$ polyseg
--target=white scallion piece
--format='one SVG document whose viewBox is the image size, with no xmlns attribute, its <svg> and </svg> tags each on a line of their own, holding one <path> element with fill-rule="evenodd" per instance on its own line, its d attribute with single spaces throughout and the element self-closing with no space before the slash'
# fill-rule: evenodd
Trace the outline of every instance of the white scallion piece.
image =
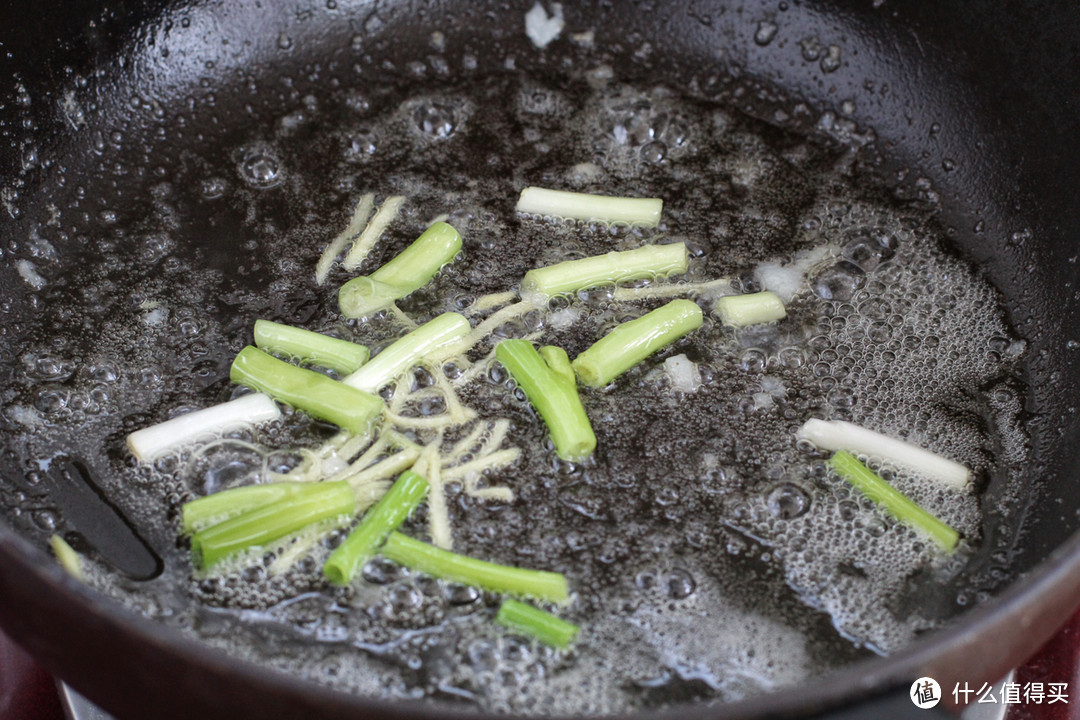
<svg viewBox="0 0 1080 720">
<path fill-rule="evenodd" d="M 657 226 L 661 217 L 663 202 L 661 198 L 626 198 L 553 190 L 534 187 L 527 187 L 521 191 L 516 210 L 521 213 L 608 223 L 622 223 L 652 227 Z"/>
<path fill-rule="evenodd" d="M 969 483 L 971 473 L 965 466 L 907 442 L 899 440 L 845 421 L 827 421 L 819 419 L 809 419 L 797 433 L 797 438 L 811 442 L 820 449 L 831 451 L 845 450 L 853 454 L 862 455 L 900 466 L 934 479 L 951 488 L 961 490 Z"/>
<path fill-rule="evenodd" d="M 273 399 L 263 393 L 254 393 L 208 408 L 187 413 L 158 424 L 130 433 L 127 438 L 127 447 L 140 462 L 150 462 L 177 447 L 202 438 L 212 437 L 223 432 L 255 424 L 271 421 L 280 417 L 280 411 Z"/>
<path fill-rule="evenodd" d="M 714 311 L 725 325 L 740 327 L 777 321 L 787 316 L 783 301 L 774 293 L 766 291 L 741 295 L 732 295 L 720 297 L 714 305 Z"/>
</svg>

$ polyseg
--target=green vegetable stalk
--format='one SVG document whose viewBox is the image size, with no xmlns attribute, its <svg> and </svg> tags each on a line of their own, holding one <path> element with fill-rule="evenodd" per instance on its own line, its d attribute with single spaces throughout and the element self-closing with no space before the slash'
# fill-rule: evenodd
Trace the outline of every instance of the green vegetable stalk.
<svg viewBox="0 0 1080 720">
<path fill-rule="evenodd" d="M 507 599 L 502 604 L 495 618 L 497 622 L 511 629 L 534 637 L 543 642 L 558 648 L 565 648 L 579 632 L 579 627 L 542 610 L 512 599 Z"/>
<path fill-rule="evenodd" d="M 777 295 L 768 291 L 739 295 L 732 295 L 719 298 L 714 305 L 714 310 L 724 324 L 739 327 L 776 321 L 786 317 L 786 309 L 783 303 Z"/>
<path fill-rule="evenodd" d="M 582 384 L 591 387 L 602 387 L 650 355 L 700 327 L 703 321 L 703 314 L 695 302 L 679 298 L 641 317 L 620 325 L 575 358 L 572 365 Z"/>
<path fill-rule="evenodd" d="M 454 313 L 444 313 L 402 337 L 383 350 L 355 372 L 342 380 L 346 385 L 369 392 L 375 392 L 421 362 L 438 357 L 447 349 L 469 334 L 471 330 L 469 322 L 464 316 Z"/>
<path fill-rule="evenodd" d="M 381 551 L 384 556 L 400 564 L 446 580 L 474 586 L 493 591 L 526 596 L 558 603 L 565 602 L 569 596 L 566 578 L 558 573 L 514 568 L 471 558 L 440 549 L 393 531 L 387 539 Z"/>
<path fill-rule="evenodd" d="M 380 398 L 310 370 L 300 368 L 275 358 L 252 346 L 248 346 L 241 351 L 232 364 L 230 375 L 231 381 L 250 387 L 357 434 L 367 432 L 380 414 L 383 406 Z"/>
<path fill-rule="evenodd" d="M 408 247 L 391 260 L 369 275 L 355 278 L 344 284 L 339 291 L 339 307 L 345 316 L 353 318 L 367 316 L 414 292 L 428 283 L 443 266 L 453 261 L 462 247 L 462 238 L 455 228 L 444 222 L 436 222 Z"/>
<path fill-rule="evenodd" d="M 249 548 L 265 545 L 310 525 L 339 518 L 352 517 L 356 511 L 356 501 L 353 490 L 346 481 L 308 483 L 308 489 L 257 507 L 225 521 L 196 532 L 192 538 L 192 549 L 196 565 L 203 568 L 211 567 L 224 558 Z"/>
<path fill-rule="evenodd" d="M 688 267 L 688 254 L 685 244 L 680 242 L 666 245 L 648 245 L 633 250 L 609 253 L 560 263 L 528 271 L 522 281 L 520 291 L 522 299 L 539 306 L 546 304 L 551 297 L 575 292 L 584 289 L 623 282 L 635 279 L 664 277 L 671 274 L 685 273 Z"/>
<path fill-rule="evenodd" d="M 369 359 L 368 347 L 307 330 L 266 320 L 260 319 L 255 322 L 254 337 L 256 346 L 266 352 L 285 356 L 300 362 L 304 362 L 332 369 L 345 374 L 354 372 Z"/>
<path fill-rule="evenodd" d="M 395 483 L 374 508 L 369 511 L 341 545 L 332 552 L 324 565 L 323 571 L 326 578 L 337 585 L 348 585 L 366 560 L 374 554 L 390 532 L 396 529 L 415 509 L 425 497 L 429 489 L 427 481 L 417 473 L 407 470 L 400 475 Z"/>
<path fill-rule="evenodd" d="M 839 451 L 834 454 L 828 464 L 839 475 L 859 491 L 900 521 L 927 535 L 945 551 L 952 552 L 958 543 L 959 535 L 954 529 L 938 519 L 894 488 L 867 467 L 854 456 L 846 451 Z"/>
<path fill-rule="evenodd" d="M 496 349 L 496 357 L 507 369 L 547 425 L 558 455 L 563 459 L 577 461 L 591 454 L 596 447 L 596 438 L 578 394 L 575 377 L 566 351 L 553 346 L 544 346 L 538 353 L 529 341 L 514 339 L 501 341 Z"/>
<path fill-rule="evenodd" d="M 214 493 L 185 503 L 182 507 L 182 530 L 188 534 L 199 531 L 210 525 L 215 524 L 273 502 L 301 496 L 312 491 L 318 485 L 308 482 L 281 482 L 241 486 Z"/>
</svg>

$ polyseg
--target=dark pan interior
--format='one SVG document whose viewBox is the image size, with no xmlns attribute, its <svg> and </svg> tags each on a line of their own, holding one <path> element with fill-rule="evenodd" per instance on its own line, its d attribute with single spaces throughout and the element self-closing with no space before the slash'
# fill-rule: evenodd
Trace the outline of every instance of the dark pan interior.
<svg viewBox="0 0 1080 720">
<path fill-rule="evenodd" d="M 732 713 L 825 706 L 842 696 L 900 683 L 920 668 L 948 668 L 951 657 L 968 655 L 967 672 L 994 676 L 1048 635 L 1078 599 L 1068 570 L 1078 564 L 1075 537 L 1080 495 L 1075 489 L 1080 431 L 1077 422 L 1078 268 L 1080 212 L 1072 191 L 1079 179 L 1078 91 L 1067 72 L 1076 65 L 1080 12 L 1066 7 L 987 7 L 974 3 L 745 3 L 651 2 L 566 5 L 568 31 L 595 29 L 595 49 L 585 51 L 564 42 L 538 53 L 523 35 L 521 17 L 532 3 L 366 3 L 333 0 L 307 5 L 268 3 L 62 3 L 43 13 L 41 4 L 9 4 L 3 24 L 0 186 L 8 219 L 0 228 L 6 260 L 0 271 L 6 341 L 0 351 L 2 385 L 11 386 L 18 363 L 21 324 L 36 311 L 35 300 L 15 271 L 16 260 L 33 257 L 28 237 L 39 230 L 66 247 L 77 248 L 107 223 L 122 227 L 148 212 L 148 188 L 181 168 L 191 151 L 212 158 L 263 132 L 288 109 L 303 109 L 306 96 L 341 105 L 350 90 L 441 83 L 441 65 L 430 62 L 430 34 L 437 29 L 446 36 L 445 63 L 456 70 L 472 56 L 480 73 L 494 67 L 558 74 L 564 59 L 587 52 L 589 62 L 607 62 L 623 79 L 666 84 L 702 98 L 718 100 L 770 121 L 784 108 L 787 126 L 833 143 L 854 144 L 872 127 L 874 140 L 857 150 L 860 162 L 895 180 L 899 196 L 940 198 L 943 223 L 959 250 L 972 258 L 1007 300 L 1013 323 L 1029 344 L 1026 370 L 1032 393 L 1027 413 L 1033 448 L 1029 495 L 1022 499 L 1023 530 L 1018 542 L 988 547 L 974 561 L 1000 599 L 904 654 L 844 673 L 812 693 L 785 694 L 730 709 Z M 278 715 L 318 710 L 331 717 L 399 712 L 239 665 L 126 613 L 61 577 L 41 553 L 0 526 L 0 618 L 13 635 L 93 698 L 111 704 L 122 716 L 141 717 L 149 705 L 159 717 Z M 226 266 L 246 251 L 202 226 L 190 238 L 211 264 Z M 802 57 L 798 39 L 812 36 L 841 48 L 841 66 L 828 73 Z M 343 222 L 341 197 L 330 193 L 306 210 Z M 778 37 L 764 46 L 753 41 L 761 21 L 776 22 Z M 972 649 L 991 635 L 995 650 L 971 661 Z M 24 473 L 11 453 L 3 459 L 5 477 Z M 1026 576 L 1026 580 L 1003 592 L 993 578 Z M 181 186 L 181 201 L 197 205 L 200 188 Z M 94 328 L 57 327 L 92 343 Z M 1035 630 L 1017 625 L 1018 616 L 1047 618 Z M 846 100 L 856 100 L 850 126 L 837 108 Z M 295 219 L 293 208 L 272 209 L 282 226 Z M 318 153 L 313 151 L 304 174 L 320 174 Z M 259 691 L 235 694 L 236 683 Z"/>
</svg>

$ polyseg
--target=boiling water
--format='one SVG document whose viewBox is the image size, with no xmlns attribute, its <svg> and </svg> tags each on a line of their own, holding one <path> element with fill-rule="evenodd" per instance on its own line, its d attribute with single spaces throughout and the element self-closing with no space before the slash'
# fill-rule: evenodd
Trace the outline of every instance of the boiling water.
<svg viewBox="0 0 1080 720">
<path fill-rule="evenodd" d="M 1005 500 L 1016 495 L 1025 452 L 1019 417 L 1025 389 L 1013 379 L 1025 347 L 1009 332 L 995 291 L 943 245 L 930 208 L 902 204 L 853 169 L 848 155 L 661 89 L 626 87 L 598 71 L 556 87 L 511 76 L 427 94 L 313 99 L 218 152 L 182 154 L 174 173 L 145 180 L 146 197 L 96 208 L 85 229 L 89 257 L 64 258 L 66 273 L 51 272 L 47 227 L 24 277 L 38 304 L 4 415 L 24 431 L 24 478 L 2 494 L 13 522 L 43 537 L 61 531 L 88 554 L 88 582 L 133 607 L 234 654 L 352 692 L 491 709 L 550 713 L 607 712 L 693 700 L 730 701 L 804 681 L 862 657 L 898 650 L 1008 579 L 986 559 L 1015 540 Z M 514 503 L 482 502 L 448 487 L 455 549 L 478 558 L 566 573 L 574 600 L 558 613 L 583 627 L 576 645 L 560 653 L 494 626 L 495 596 L 421 576 L 376 558 L 349 589 L 329 589 L 319 577 L 321 559 L 342 534 L 332 532 L 284 573 L 272 572 L 273 558 L 238 564 L 210 577 L 194 576 L 175 516 L 184 500 L 295 466 L 295 448 L 323 442 L 333 431 L 292 412 L 279 424 L 140 468 L 122 449 L 126 432 L 231 397 L 227 366 L 259 316 L 338 334 L 380 348 L 404 329 L 390 317 L 349 324 L 335 314 L 336 287 L 348 277 L 339 267 L 324 288 L 313 283 L 314 263 L 364 191 L 409 198 L 366 270 L 397 253 L 437 215 L 446 214 L 466 239 L 463 254 L 434 283 L 400 304 L 415 321 L 468 308 L 478 295 L 511 289 L 529 268 L 663 239 L 688 243 L 691 282 L 730 277 L 735 290 L 750 291 L 797 266 L 806 277 L 780 323 L 732 331 L 707 314 L 703 328 L 628 372 L 610 388 L 582 393 L 599 441 L 595 460 L 576 465 L 556 459 L 541 425 L 497 364 L 462 392 L 482 416 L 513 419 L 509 442 L 525 450 L 520 463 L 485 480 L 514 489 Z M 794 441 L 795 430 L 810 416 L 849 420 L 927 446 L 974 469 L 975 491 L 947 491 L 922 478 L 882 470 L 887 479 L 962 533 L 961 551 L 949 558 L 826 472 L 823 457 Z M 42 473 L 59 450 L 78 454 L 165 562 L 161 577 L 138 583 L 113 572 L 42 495 Z M 630 196 L 663 196 L 665 219 L 658 230 L 577 224 L 514 216 L 517 193 L 526 184 Z M 617 323 L 637 316 L 662 301 L 613 302 L 610 288 L 566 298 L 499 329 L 501 337 L 531 333 L 576 355 Z M 672 388 L 662 362 L 678 353 L 697 364 L 703 384 L 692 394 Z M 423 509 L 403 529 L 422 538 L 427 527 Z"/>
</svg>

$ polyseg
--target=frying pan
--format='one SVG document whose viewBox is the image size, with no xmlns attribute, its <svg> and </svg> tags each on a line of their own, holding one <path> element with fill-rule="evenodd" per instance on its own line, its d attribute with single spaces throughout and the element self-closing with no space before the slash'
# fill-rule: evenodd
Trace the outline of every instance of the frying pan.
<svg viewBox="0 0 1080 720">
<path fill-rule="evenodd" d="M 1080 153 L 1076 68 L 1080 10 L 1066 3 L 1018 4 L 869 2 L 641 2 L 566 5 L 567 32 L 594 31 L 593 62 L 605 61 L 625 81 L 660 83 L 777 122 L 776 108 L 786 108 L 784 124 L 828 142 L 855 145 L 857 161 L 894 180 L 897 195 L 937 199 L 950 239 L 1005 296 L 1013 325 L 1029 345 L 1023 373 L 1031 389 L 1025 422 L 1032 442 L 1029 492 L 1009 509 L 1024 521 L 1016 541 L 972 560 L 1012 581 L 946 628 L 892 656 L 859 663 L 808 685 L 722 708 L 726 717 L 813 713 L 905 687 L 928 674 L 948 688 L 955 682 L 993 680 L 1037 647 L 1080 601 L 1080 502 L 1077 350 L 1080 206 L 1074 199 Z M 552 74 L 578 50 L 563 37 L 541 53 L 522 34 L 527 2 L 106 2 L 9 2 L 0 13 L 0 109 L 3 264 L 0 279 L 4 292 L 3 387 L 14 387 L 24 329 L 41 299 L 17 272 L 19 260 L 49 261 L 34 235 L 45 231 L 62 253 L 76 254 L 96 226 L 125 223 L 147 211 L 146 187 L 175 170 L 186 147 L 210 154 L 254 132 L 284 107 L 340 95 L 342 86 L 397 87 L 438 75 L 440 65 L 428 63 L 432 31 L 443 33 L 447 67 L 501 68 Z M 238 661 L 131 612 L 65 576 L 43 551 L 42 536 L 0 524 L 0 621 L 8 633 L 78 690 L 121 717 L 451 717 L 456 713 L 353 697 Z M 124 536 L 118 546 L 154 545 L 84 492 L 88 526 L 112 526 L 94 537 Z M 840 49 L 837 68 L 802 58 L 798 40 L 811 36 Z M 0 474 L 16 488 L 27 473 L 13 447 L 0 454 Z M 205 250 L 210 265 L 239 250 L 216 238 Z M 678 708 L 678 717 L 715 717 L 717 708 Z M 100 328 L 55 327 L 86 342 Z M 140 573 L 154 560 L 137 550 L 126 560 Z M 764 20 L 779 27 L 774 39 L 755 38 Z M 77 468 L 52 479 L 59 497 Z M 111 288 L 132 280 L 110 277 Z M 119 131 L 116 148 L 101 154 Z M 5 414 L 6 436 L 15 420 Z"/>
</svg>

